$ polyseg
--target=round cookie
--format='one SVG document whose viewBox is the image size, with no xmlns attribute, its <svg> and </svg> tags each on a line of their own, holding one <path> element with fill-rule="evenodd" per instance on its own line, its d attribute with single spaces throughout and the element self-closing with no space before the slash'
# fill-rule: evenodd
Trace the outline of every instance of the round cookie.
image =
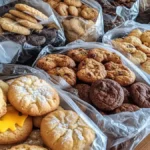
<svg viewBox="0 0 150 150">
<path fill-rule="evenodd" d="M 64 16 L 68 16 L 68 5 L 64 4 L 66 3 L 60 2 L 62 3 L 59 3 L 55 9 L 59 15 Z"/>
<path fill-rule="evenodd" d="M 85 82 L 90 83 L 94 82 L 99 79 L 104 79 L 106 77 L 107 73 L 105 69 L 104 65 L 98 62 L 93 59 L 89 58 L 84 59 L 79 65 L 78 68 L 77 76 L 80 80 Z"/>
<path fill-rule="evenodd" d="M 150 48 L 143 44 L 140 45 L 136 47 L 137 49 L 142 51 L 143 52 L 147 54 L 150 54 Z"/>
<path fill-rule="evenodd" d="M 149 74 L 150 74 L 150 59 L 147 60 L 147 61 L 142 64 L 141 63 L 141 68 L 146 72 Z"/>
<path fill-rule="evenodd" d="M 69 83 L 72 87 L 73 86 L 76 84 L 76 75 L 73 69 L 66 67 L 57 67 L 53 69 L 52 69 L 47 72 L 49 75 L 54 75 L 59 76 L 66 80 L 68 84 Z"/>
<path fill-rule="evenodd" d="M 146 31 L 142 33 L 141 37 L 141 41 L 145 44 L 146 42 L 146 46 L 150 46 L 150 31 Z"/>
<path fill-rule="evenodd" d="M 10 85 L 8 93 L 8 97 L 9 101 L 16 109 L 24 114 L 27 114 L 31 116 L 41 116 L 46 114 L 54 110 L 59 106 L 60 100 L 57 92 L 45 81 L 35 76 L 31 75 L 26 75 L 28 76 L 23 76 L 17 79 Z"/>
<path fill-rule="evenodd" d="M 0 144 L 14 144 L 19 143 L 25 140 L 30 134 L 32 130 L 32 119 L 26 115 L 20 115 L 20 113 L 11 106 L 8 106 L 7 109 L 7 113 L 1 118 L 0 123 Z"/>
<path fill-rule="evenodd" d="M 65 3 L 70 6 L 81 7 L 82 5 L 82 4 L 81 0 L 64 0 Z"/>
<path fill-rule="evenodd" d="M 71 16 L 76 16 L 76 18 L 79 14 L 78 8 L 77 8 L 74 6 L 69 6 L 68 11 Z"/>
<path fill-rule="evenodd" d="M 134 84 L 130 87 L 130 89 L 131 95 L 135 104 L 142 108 L 150 108 L 150 87 L 147 85 L 143 83 L 139 82 L 138 82 Z"/>
<path fill-rule="evenodd" d="M 141 35 L 142 35 L 142 31 L 139 29 L 135 29 L 131 31 L 128 35 L 129 36 L 134 36 L 140 39 Z"/>
<path fill-rule="evenodd" d="M 124 92 L 121 86 L 116 82 L 112 80 L 108 79 L 103 79 L 105 80 L 99 80 L 93 83 L 90 89 L 90 98 L 93 104 L 98 108 L 103 111 L 111 111 L 122 105 L 122 104 L 124 100 Z"/>
<path fill-rule="evenodd" d="M 49 114 L 42 120 L 40 132 L 41 132 L 41 135 L 44 142 L 48 147 L 54 150 L 57 150 L 61 148 L 61 150 L 80 150 L 85 149 L 92 144 L 95 138 L 95 134 L 93 130 L 78 116 L 75 112 L 67 110 L 58 110 Z"/>
<path fill-rule="evenodd" d="M 1 80 L 0 81 L 0 88 L 2 89 L 4 96 L 4 100 L 7 101 L 7 95 L 9 87 L 9 85 L 5 82 Z"/>
<path fill-rule="evenodd" d="M 136 111 L 140 109 L 138 106 L 131 104 L 125 103 L 121 105 L 121 106 L 114 110 L 115 113 L 128 112 L 132 112 Z"/>
<path fill-rule="evenodd" d="M 54 9 L 57 7 L 60 1 L 52 0 L 43 0 L 46 2 Z"/>
<path fill-rule="evenodd" d="M 130 93 L 126 88 L 122 87 L 122 88 L 124 92 L 124 102 L 122 103 L 130 103 L 131 98 L 131 94 Z"/>
<path fill-rule="evenodd" d="M 5 103 L 6 98 L 4 94 L 2 89 L 0 87 L 0 117 L 1 117 L 6 114 L 7 110 L 6 105 L 6 101 Z"/>
</svg>

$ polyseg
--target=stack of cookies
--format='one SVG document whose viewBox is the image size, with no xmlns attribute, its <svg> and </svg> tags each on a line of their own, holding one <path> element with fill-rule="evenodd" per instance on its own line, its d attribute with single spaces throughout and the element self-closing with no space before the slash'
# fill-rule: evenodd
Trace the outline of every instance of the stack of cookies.
<svg viewBox="0 0 150 150">
<path fill-rule="evenodd" d="M 73 150 L 75 149 L 82 150 L 91 146 L 95 138 L 95 132 L 80 118 L 76 112 L 69 110 L 65 110 L 59 107 L 60 102 L 60 98 L 56 90 L 49 84 L 45 81 L 35 76 L 31 75 L 27 75 L 5 82 L 0 80 L 0 146 L 1 150 L 10 148 L 9 150 L 35 149 L 38 150 L 46 150 L 50 149 L 57 150 L 61 148 L 61 150 Z M 35 126 L 41 129 L 40 130 L 36 130 Z M 25 143 L 21 145 L 20 143 Z M 16 145 L 19 143 L 20 145 Z"/>
<path fill-rule="evenodd" d="M 139 29 L 134 29 L 126 36 L 122 38 L 118 38 L 113 40 L 112 43 L 115 49 L 116 49 L 124 54 L 135 64 L 141 67 L 143 70 L 149 74 L 150 74 L 150 31 L 145 31 L 143 32 Z"/>
</svg>

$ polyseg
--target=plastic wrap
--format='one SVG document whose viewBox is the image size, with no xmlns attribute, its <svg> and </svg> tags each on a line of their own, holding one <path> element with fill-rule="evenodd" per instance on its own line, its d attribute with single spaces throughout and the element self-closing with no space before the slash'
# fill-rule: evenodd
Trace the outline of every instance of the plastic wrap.
<svg viewBox="0 0 150 150">
<path fill-rule="evenodd" d="M 74 100 L 64 91 L 59 88 L 59 86 L 53 83 L 51 78 L 45 73 L 44 72 L 30 67 L 19 65 L 8 65 L 0 64 L 0 79 L 5 80 L 12 79 L 21 76 L 25 75 L 29 75 L 29 74 L 37 76 L 42 79 L 43 79 L 49 83 L 50 85 L 56 89 L 60 97 L 60 104 L 64 109 L 71 110 L 75 111 L 95 132 L 96 133 L 96 137 L 90 149 L 93 150 L 105 150 L 106 148 L 107 139 L 106 137 L 101 131 L 98 127 L 88 116 L 90 113 L 94 114 L 98 112 L 91 106 L 85 103 L 84 103 L 80 100 Z M 84 105 L 84 107 L 86 107 L 88 113 L 86 114 L 81 111 L 80 107 Z"/>
</svg>

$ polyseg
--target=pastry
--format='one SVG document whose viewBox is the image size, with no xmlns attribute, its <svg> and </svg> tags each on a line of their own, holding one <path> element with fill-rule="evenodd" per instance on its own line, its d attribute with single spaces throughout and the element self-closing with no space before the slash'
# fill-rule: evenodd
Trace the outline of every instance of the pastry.
<svg viewBox="0 0 150 150">
<path fill-rule="evenodd" d="M 122 86 L 127 86 L 132 84 L 132 82 L 133 84 L 136 78 L 135 74 L 128 68 L 122 64 L 117 64 L 113 62 L 108 62 L 110 63 L 106 63 L 105 66 L 105 67 L 107 71 L 107 78 L 109 78 L 116 81 L 117 82 Z"/>
<path fill-rule="evenodd" d="M 6 18 L 2 18 L 1 17 L 0 22 L 2 29 L 6 30 L 7 31 L 19 34 L 25 35 L 29 35 L 30 34 L 30 30 L 25 27 L 22 26 L 18 24 L 14 21 L 12 19 Z"/>
<path fill-rule="evenodd" d="M 3 33 L 3 30 L 1 26 L 0 27 L 0 35 L 4 34 Z"/>
<path fill-rule="evenodd" d="M 74 6 L 69 6 L 68 9 L 69 14 L 72 16 L 76 16 L 76 18 L 79 14 L 79 13 L 78 9 Z"/>
<path fill-rule="evenodd" d="M 114 110 L 115 113 L 128 112 L 132 112 L 136 111 L 140 109 L 138 106 L 131 104 L 125 103 L 121 105 L 121 106 Z"/>
<path fill-rule="evenodd" d="M 135 104 L 142 108 L 150 108 L 150 100 L 149 102 L 150 94 L 150 87 L 147 85 L 143 83 L 139 82 L 138 82 L 134 84 L 130 87 L 130 89 L 131 95 Z"/>
<path fill-rule="evenodd" d="M 150 48 L 143 44 L 140 45 L 136 47 L 137 49 L 142 51 L 143 52 L 147 54 L 150 54 Z"/>
<path fill-rule="evenodd" d="M 98 108 L 103 111 L 111 111 L 122 105 L 122 104 L 124 100 L 124 92 L 120 85 L 116 82 L 112 80 L 108 79 L 102 79 L 104 80 L 99 80 L 93 83 L 90 89 L 90 98 L 93 104 Z"/>
<path fill-rule="evenodd" d="M 17 79 L 10 85 L 8 93 L 8 97 L 9 101 L 16 109 L 24 114 L 26 114 L 32 116 L 41 116 L 46 114 L 58 108 L 60 102 L 58 94 L 47 82 L 35 76 L 29 75 L 25 76 L 24 76 Z"/>
<path fill-rule="evenodd" d="M 40 132 L 41 132 L 41 135 L 44 142 L 48 147 L 54 150 L 57 150 L 61 148 L 61 150 L 81 150 L 85 149 L 92 144 L 95 138 L 95 134 L 93 130 L 78 116 L 75 112 L 67 110 L 58 110 L 49 114 L 42 120 Z"/>
<path fill-rule="evenodd" d="M 70 6 L 81 7 L 82 3 L 81 4 L 81 0 L 64 0 L 65 3 Z"/>
<path fill-rule="evenodd" d="M 107 57 L 106 61 L 109 62 L 110 62 L 110 61 L 115 63 L 122 64 L 122 61 L 120 56 L 115 53 L 110 53 L 112 54 L 108 54 Z"/>
<path fill-rule="evenodd" d="M 6 114 L 7 110 L 6 105 L 6 97 L 3 92 L 1 88 L 0 89 L 0 117 L 1 117 Z"/>
<path fill-rule="evenodd" d="M 89 58 L 84 59 L 79 65 L 78 68 L 77 76 L 80 80 L 85 82 L 90 83 L 97 81 L 99 79 L 104 79 L 106 77 L 107 73 L 105 69 L 104 65 L 98 62 L 93 59 Z"/>
<path fill-rule="evenodd" d="M 0 125 L 0 144 L 14 144 L 19 143 L 25 140 L 30 134 L 32 130 L 32 121 L 31 117 L 28 117 L 28 115 L 23 115 L 21 114 L 11 106 L 8 106 L 7 108 L 7 112 L 2 118 L 1 116 Z"/>
<path fill-rule="evenodd" d="M 9 85 L 5 82 L 1 80 L 0 81 L 0 88 L 3 92 L 3 96 L 5 101 L 7 101 L 7 96 Z"/>
<path fill-rule="evenodd" d="M 72 86 L 74 86 L 76 83 L 76 75 L 73 69 L 66 67 L 58 67 L 54 68 L 46 72 L 50 75 L 54 75 L 59 76 L 63 78 Z"/>
<path fill-rule="evenodd" d="M 59 1 L 59 2 L 56 0 L 43 0 L 46 2 L 54 9 L 57 7 L 60 1 L 60 0 Z"/>
<path fill-rule="evenodd" d="M 59 15 L 64 16 L 68 16 L 68 5 L 65 5 L 67 4 L 60 2 L 62 3 L 59 3 L 55 9 Z"/>
<path fill-rule="evenodd" d="M 87 58 L 88 51 L 82 48 L 77 48 L 79 49 L 73 49 L 68 51 L 67 55 L 71 58 L 76 62 L 80 62 L 84 60 L 86 58 Z"/>
<path fill-rule="evenodd" d="M 149 74 L 150 74 L 150 59 L 147 60 L 147 61 L 142 64 L 141 63 L 141 68 L 146 72 Z"/>
<path fill-rule="evenodd" d="M 67 67 L 72 68 L 76 66 L 75 62 L 69 57 L 61 54 L 50 54 L 48 55 L 47 55 L 39 59 L 37 63 L 37 66 L 42 69 L 46 71 L 47 71 L 56 67 Z"/>
<path fill-rule="evenodd" d="M 16 17 L 9 13 L 6 13 L 2 16 L 5 18 L 9 18 L 13 20 L 16 20 Z"/>
<path fill-rule="evenodd" d="M 128 35 L 129 36 L 134 36 L 140 39 L 141 35 L 142 35 L 142 31 L 139 29 L 135 29 L 131 31 Z"/>
<path fill-rule="evenodd" d="M 150 46 L 150 31 L 149 30 L 144 32 L 143 32 L 140 39 L 141 39 L 141 41 L 145 44 L 147 45 L 145 46 Z"/>
</svg>

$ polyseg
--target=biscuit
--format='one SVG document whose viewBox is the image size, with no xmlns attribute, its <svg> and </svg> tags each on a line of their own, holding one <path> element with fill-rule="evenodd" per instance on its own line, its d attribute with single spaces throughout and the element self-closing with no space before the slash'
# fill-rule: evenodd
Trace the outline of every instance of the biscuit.
<svg viewBox="0 0 150 150">
<path fill-rule="evenodd" d="M 18 24 L 14 21 L 12 19 L 6 18 L 1 18 L 0 21 L 1 26 L 4 30 L 15 33 L 25 35 L 29 35 L 30 34 L 30 30 L 25 27 L 22 26 Z"/>
<path fill-rule="evenodd" d="M 68 51 L 67 55 L 71 58 L 76 62 L 80 62 L 84 60 L 86 58 L 87 58 L 88 51 L 82 48 L 76 48 L 78 49 L 73 49 Z"/>
<path fill-rule="evenodd" d="M 150 48 L 143 44 L 141 45 L 140 45 L 136 47 L 137 49 L 142 51 L 143 52 L 147 54 L 150 54 Z"/>
<path fill-rule="evenodd" d="M 47 55 L 39 59 L 37 63 L 37 66 L 42 69 L 46 71 L 47 71 L 56 67 L 65 67 L 74 68 L 76 65 L 74 61 L 75 60 L 73 60 L 69 57 L 65 55 L 59 54 L 51 54 Z"/>
<path fill-rule="evenodd" d="M 71 16 L 76 16 L 76 18 L 79 14 L 78 9 L 74 6 L 69 6 L 68 11 Z"/>
<path fill-rule="evenodd" d="M 107 60 L 105 61 L 109 62 L 110 62 L 110 61 L 115 63 L 122 64 L 122 61 L 120 56 L 115 53 L 112 53 L 107 55 Z"/>
<path fill-rule="evenodd" d="M 131 31 L 128 35 L 129 36 L 134 36 L 140 39 L 141 35 L 142 35 L 142 31 L 139 29 L 135 29 Z"/>
<path fill-rule="evenodd" d="M 1 129 L 0 136 L 0 144 L 14 144 L 22 142 L 29 136 L 32 130 L 32 121 L 31 117 L 26 116 L 24 115 L 20 115 L 20 113 L 11 106 L 8 106 L 7 109 L 7 113 L 1 118 L 0 122 L 1 122 L 0 124 L 5 124 L 5 126 L 0 126 L 0 131 Z M 7 123 L 8 121 L 9 123 L 9 124 Z M 9 141 L 8 139 L 9 137 Z"/>
<path fill-rule="evenodd" d="M 76 75 L 73 69 L 71 69 L 67 67 L 57 67 L 55 68 L 54 68 L 48 71 L 47 73 L 50 75 L 60 76 L 61 77 L 67 81 L 67 83 L 68 83 L 72 86 L 74 86 L 76 83 Z"/>
<path fill-rule="evenodd" d="M 102 79 L 104 80 L 99 80 L 93 83 L 90 89 L 90 98 L 93 104 L 98 108 L 103 111 L 111 111 L 122 105 L 122 104 L 124 100 L 124 92 L 120 85 L 116 82 L 112 80 L 108 79 Z"/>
<path fill-rule="evenodd" d="M 18 18 L 25 20 L 27 20 L 33 23 L 38 23 L 37 20 L 29 15 L 17 10 L 10 10 L 9 13 L 12 14 L 12 15 L 17 17 Z"/>
<path fill-rule="evenodd" d="M 48 20 L 48 17 L 44 14 L 38 10 L 25 4 L 16 4 L 15 7 L 16 9 L 24 12 L 35 18 L 39 20 Z"/>
<path fill-rule="evenodd" d="M 23 144 L 19 144 L 21 145 L 14 146 L 9 149 L 10 150 L 47 150 L 49 149 L 39 146 L 33 145 Z"/>
<path fill-rule="evenodd" d="M 142 64 L 141 63 L 141 68 L 146 72 L 149 74 L 150 74 L 150 59 L 147 60 L 147 61 Z"/>
<path fill-rule="evenodd" d="M 68 5 L 67 5 L 64 3 L 59 3 L 57 7 L 55 9 L 59 15 L 64 16 L 68 16 Z"/>
<path fill-rule="evenodd" d="M 142 43 L 146 44 L 146 46 L 150 46 L 150 31 L 146 31 L 144 32 L 143 32 L 140 39 L 141 39 Z"/>
<path fill-rule="evenodd" d="M 77 76 L 80 80 L 85 82 L 90 83 L 94 82 L 99 79 L 104 79 L 106 77 L 107 73 L 105 69 L 104 65 L 98 62 L 93 59 L 89 58 L 84 59 L 79 65 L 78 68 Z"/>
<path fill-rule="evenodd" d="M 3 17 L 13 19 L 11 20 L 16 20 L 16 17 L 9 13 L 5 13 L 3 16 Z"/>
<path fill-rule="evenodd" d="M 29 21 L 22 19 L 17 19 L 17 22 L 22 25 L 30 29 L 39 30 L 43 29 L 43 26 L 39 23 L 33 23 Z"/>
<path fill-rule="evenodd" d="M 0 117 L 1 117 L 6 114 L 7 111 L 5 99 L 7 97 L 5 97 L 3 92 L 1 88 L 0 89 Z"/>
<path fill-rule="evenodd" d="M 46 114 L 54 110 L 59 106 L 60 100 L 57 92 L 45 81 L 35 76 L 29 75 L 25 76 L 24 76 L 17 79 L 10 85 L 8 93 L 8 98 L 10 102 L 16 109 L 24 114 L 27 114 L 31 116 L 41 116 Z"/>
<path fill-rule="evenodd" d="M 0 81 L 0 88 L 2 89 L 4 96 L 4 100 L 7 101 L 7 96 L 9 85 L 5 82 L 1 80 Z"/>
<path fill-rule="evenodd" d="M 64 0 L 65 3 L 70 6 L 81 7 L 82 3 L 81 4 L 81 0 Z"/>
<path fill-rule="evenodd" d="M 7 80 L 6 82 L 9 86 L 10 85 L 16 80 L 14 79 L 9 79 L 11 80 Z M 17 79 L 17 78 L 16 77 L 16 79 Z"/>
<path fill-rule="evenodd" d="M 132 82 L 133 84 L 136 78 L 135 74 L 128 68 L 122 64 L 117 64 L 113 62 L 109 62 L 105 64 L 105 67 L 107 71 L 107 78 L 109 78 L 116 81 L 117 82 L 122 86 L 127 86 L 132 84 Z"/>
<path fill-rule="evenodd" d="M 58 6 L 59 2 L 54 0 L 43 0 L 46 2 L 54 9 Z"/>
<path fill-rule="evenodd" d="M 61 148 L 61 150 L 81 150 L 85 149 L 90 146 L 93 142 L 95 138 L 95 134 L 94 132 L 75 112 L 67 110 L 58 110 L 48 114 L 42 121 L 40 130 L 42 138 L 45 144 L 50 148 L 54 150 L 57 150 Z"/>
</svg>

